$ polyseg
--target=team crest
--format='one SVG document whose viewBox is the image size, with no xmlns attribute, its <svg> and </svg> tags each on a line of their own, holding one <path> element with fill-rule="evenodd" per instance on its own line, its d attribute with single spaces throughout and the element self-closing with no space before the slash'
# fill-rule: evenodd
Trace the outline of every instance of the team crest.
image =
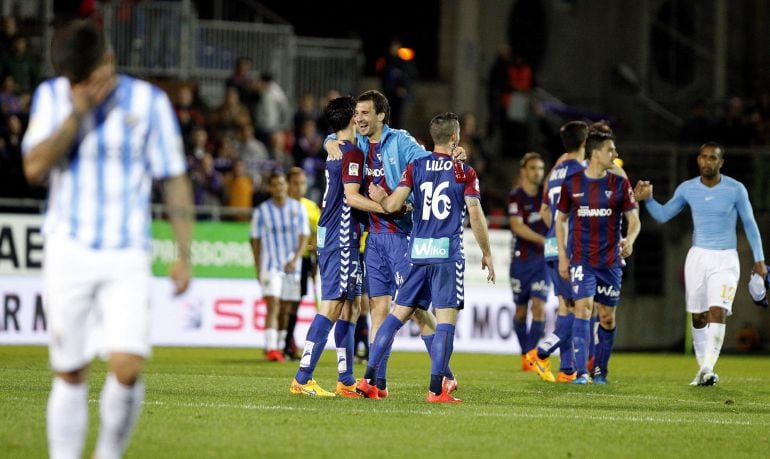
<svg viewBox="0 0 770 459">
<path fill-rule="evenodd" d="M 609 199 L 610 199 L 613 193 L 611 190 L 605 190 L 605 196 Z"/>
<path fill-rule="evenodd" d="M 574 287 L 573 285 L 573 290 L 575 294 L 577 294 L 579 290 L 579 286 L 575 285 Z"/>
<path fill-rule="evenodd" d="M 348 175 L 358 177 L 359 175 L 359 164 L 355 163 L 349 163 Z"/>
</svg>

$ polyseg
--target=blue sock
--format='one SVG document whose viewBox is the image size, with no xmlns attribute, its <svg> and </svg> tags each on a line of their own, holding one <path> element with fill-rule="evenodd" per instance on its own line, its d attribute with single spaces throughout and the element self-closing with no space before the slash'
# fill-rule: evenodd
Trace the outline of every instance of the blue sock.
<svg viewBox="0 0 770 459">
<path fill-rule="evenodd" d="M 588 358 L 595 357 L 596 353 L 597 335 L 597 326 L 598 328 L 597 316 L 592 315 L 590 321 L 590 334 L 589 349 Z"/>
<path fill-rule="evenodd" d="M 447 323 L 441 323 L 437 325 L 435 336 L 433 340 L 430 353 L 431 355 L 431 381 L 430 390 L 435 394 L 441 393 L 441 383 L 453 351 L 453 343 L 455 331 L 455 326 Z M 438 380 L 438 387 L 435 387 L 435 380 Z"/>
<path fill-rule="evenodd" d="M 430 335 L 422 335 L 421 337 L 425 344 L 427 350 L 429 354 L 432 358 L 431 351 L 432 344 L 435 334 Z M 447 366 L 445 376 L 449 379 L 455 380 L 454 375 L 449 366 Z"/>
<path fill-rule="evenodd" d="M 386 355 L 389 355 L 395 335 L 403 325 L 394 315 L 389 314 L 383 322 L 377 332 L 373 342 L 370 348 L 370 357 L 367 364 L 367 369 L 365 374 L 365 378 L 371 381 L 376 379 L 379 375 L 378 367 L 380 367 L 381 362 Z"/>
<path fill-rule="evenodd" d="M 574 314 L 570 312 L 567 316 L 563 316 L 562 325 L 564 335 L 561 335 L 561 340 L 558 346 L 560 353 L 560 371 L 569 374 L 573 373 L 575 371 L 574 358 L 574 349 L 572 337 L 572 329 L 574 322 Z M 562 316 L 557 317 L 557 325 L 559 320 Z"/>
<path fill-rule="evenodd" d="M 612 351 L 617 329 L 607 330 L 599 325 L 598 332 L 598 340 L 595 361 L 595 368 L 599 368 L 604 375 L 607 375 L 608 371 L 608 364 Z"/>
<path fill-rule="evenodd" d="M 355 330 L 356 324 L 351 322 L 341 320 L 337 320 L 334 335 L 337 352 L 338 374 L 339 372 L 338 380 L 344 384 L 349 386 L 355 383 L 355 379 L 353 375 L 353 360 L 355 337 Z"/>
<path fill-rule="evenodd" d="M 541 321 L 532 320 L 529 331 L 527 335 L 527 351 L 528 351 L 536 347 L 538 343 L 544 336 L 545 322 Z"/>
<path fill-rule="evenodd" d="M 516 335 L 521 348 L 521 354 L 524 354 L 530 350 L 526 348 L 528 344 L 527 341 L 527 336 L 526 321 L 519 322 L 514 318 L 513 325 L 514 331 Z"/>
<path fill-rule="evenodd" d="M 538 357 L 545 360 L 566 342 L 569 342 L 571 347 L 572 328 L 574 319 L 574 314 L 570 313 L 566 315 L 557 315 L 554 332 L 542 341 L 538 347 Z"/>
<path fill-rule="evenodd" d="M 329 333 L 333 325 L 332 321 L 321 314 L 316 314 L 307 333 L 306 340 L 298 371 L 294 378 L 301 384 L 305 384 L 312 378 L 314 370 L 327 342 Z"/>
<path fill-rule="evenodd" d="M 573 340 L 575 363 L 576 369 L 579 376 L 587 372 L 587 364 L 590 336 L 590 320 L 575 318 L 573 325 Z"/>
</svg>

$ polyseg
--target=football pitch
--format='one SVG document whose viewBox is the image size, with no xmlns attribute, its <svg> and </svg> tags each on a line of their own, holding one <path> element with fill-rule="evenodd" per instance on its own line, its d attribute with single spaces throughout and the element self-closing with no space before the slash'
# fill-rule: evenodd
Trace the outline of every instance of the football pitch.
<svg viewBox="0 0 770 459">
<path fill-rule="evenodd" d="M 263 361 L 261 349 L 156 348 L 145 375 L 147 394 L 143 411 L 126 456 L 139 458 L 308 457 L 350 458 L 517 457 L 770 457 L 770 356 L 723 356 L 716 367 L 721 379 L 715 387 L 688 387 L 696 370 L 694 358 L 682 355 L 617 353 L 611 360 L 608 386 L 581 386 L 542 383 L 534 373 L 521 373 L 518 355 L 454 354 L 451 363 L 461 388 L 454 394 L 465 401 L 459 405 L 436 405 L 424 403 L 430 363 L 426 353 L 394 352 L 389 367 L 390 398 L 380 401 L 360 399 L 319 399 L 292 395 L 287 391 L 298 363 L 275 364 Z M 0 458 L 46 457 L 45 408 L 51 380 L 45 347 L 2 346 L 0 350 Z M 92 369 L 89 402 L 90 425 L 85 458 L 92 454 L 97 432 L 99 394 L 106 366 L 98 361 Z M 326 351 L 314 376 L 321 386 L 332 391 L 336 380 L 335 354 Z M 355 374 L 360 377 L 365 367 L 357 365 Z"/>
</svg>

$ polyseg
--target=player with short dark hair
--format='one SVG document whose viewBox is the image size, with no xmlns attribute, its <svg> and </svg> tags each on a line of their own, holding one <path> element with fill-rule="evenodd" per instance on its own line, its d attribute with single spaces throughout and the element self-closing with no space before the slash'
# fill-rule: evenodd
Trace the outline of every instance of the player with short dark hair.
<svg viewBox="0 0 770 459">
<path fill-rule="evenodd" d="M 341 161 L 327 160 L 326 165 L 327 186 L 323 198 L 321 217 L 318 224 L 317 241 L 322 290 L 322 299 L 319 310 L 309 328 L 299 368 L 290 387 L 290 393 L 315 396 L 325 396 L 362 397 L 356 392 L 353 372 L 353 361 L 355 328 L 359 313 L 362 275 L 359 253 L 360 237 L 359 219 L 353 205 L 377 212 L 383 212 L 382 206 L 363 197 L 360 193 L 364 175 L 364 154 L 352 143 L 355 139 L 355 99 L 349 96 L 332 99 L 325 109 L 325 117 L 335 131 L 342 144 L 343 157 Z M 335 336 L 339 377 L 334 394 L 323 389 L 311 378 L 318 360 L 323 351 L 333 324 L 335 328 Z"/>
<path fill-rule="evenodd" d="M 555 225 L 557 240 L 560 276 L 564 279 L 570 279 L 575 303 L 575 315 L 572 334 L 577 377 L 572 384 L 588 384 L 592 380 L 587 370 L 588 350 L 590 339 L 590 320 L 595 304 L 599 313 L 599 327 L 593 381 L 599 384 L 607 384 L 608 364 L 616 336 L 615 319 L 616 309 L 620 299 L 622 268 L 622 258 L 630 256 L 633 251 L 633 245 L 640 231 L 638 208 L 628 179 L 609 172 L 615 166 L 614 161 L 617 157 L 613 133 L 603 129 L 592 129 L 587 135 L 585 146 L 588 164 L 586 169 L 567 178 L 562 185 Z M 626 238 L 622 237 L 621 231 L 623 215 L 628 223 Z M 568 233 L 565 224 L 569 218 Z"/>
<path fill-rule="evenodd" d="M 550 287 L 543 255 L 543 247 L 548 229 L 541 217 L 540 210 L 542 199 L 542 185 L 544 173 L 544 161 L 538 153 L 530 152 L 524 155 L 520 161 L 519 185 L 513 189 L 509 195 L 508 208 L 510 227 L 513 234 L 511 245 L 510 280 L 514 303 L 516 307 L 513 326 L 521 348 L 521 366 L 524 371 L 534 371 L 524 355 L 535 347 L 544 334 L 545 322 L 545 314 L 544 305 L 548 298 Z M 530 300 L 532 318 L 529 332 L 527 328 L 527 316 Z"/>
<path fill-rule="evenodd" d="M 190 242 L 194 212 L 179 126 L 167 95 L 157 87 L 127 75 L 115 75 L 113 54 L 107 50 L 102 29 L 92 21 L 77 20 L 56 31 L 50 54 L 58 76 L 43 82 L 34 93 L 28 128 L 22 143 L 25 176 L 32 183 L 49 178 L 50 188 L 44 226 L 45 248 L 43 271 L 43 290 L 51 342 L 49 348 L 51 366 L 55 373 L 46 414 L 50 457 L 82 457 L 88 427 L 88 368 L 96 353 L 109 356 L 108 373 L 99 398 L 100 427 L 94 457 L 122 457 L 144 400 L 144 386 L 141 377 L 144 361 L 150 352 L 151 287 L 150 256 L 150 199 L 152 179 L 163 179 L 166 208 L 178 244 L 177 259 L 170 270 L 177 294 L 187 290 L 190 278 Z"/>
<path fill-rule="evenodd" d="M 732 306 L 740 274 L 736 230 L 737 217 L 740 216 L 752 252 L 754 263 L 752 270 L 760 279 L 766 279 L 768 270 L 765 264 L 761 238 L 745 186 L 736 180 L 720 173 L 724 160 L 724 148 L 716 142 L 707 142 L 700 147 L 697 161 L 701 176 L 685 181 L 677 187 L 672 198 L 662 206 L 652 197 L 653 187 L 648 181 L 639 181 L 634 189 L 637 197 L 644 201 L 651 216 L 662 224 L 680 213 L 686 204 L 690 207 L 694 227 L 693 242 L 685 262 L 686 308 L 692 319 L 692 340 L 699 369 L 690 385 L 697 386 L 710 386 L 718 383 L 718 375 L 713 371 L 720 354 L 725 332 L 727 316 L 732 313 Z"/>
</svg>

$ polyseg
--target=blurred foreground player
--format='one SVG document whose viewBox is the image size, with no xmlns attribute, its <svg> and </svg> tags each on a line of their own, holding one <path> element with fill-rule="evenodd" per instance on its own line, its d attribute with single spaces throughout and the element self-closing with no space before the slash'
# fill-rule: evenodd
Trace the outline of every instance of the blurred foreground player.
<svg viewBox="0 0 770 459">
<path fill-rule="evenodd" d="M 153 178 L 164 180 L 166 208 L 178 243 L 177 259 L 170 271 L 177 295 L 187 289 L 190 278 L 189 252 L 193 212 L 190 186 L 186 176 L 183 145 L 175 115 L 167 96 L 158 88 L 138 79 L 114 73 L 113 55 L 107 51 L 102 31 L 91 21 L 75 21 L 56 31 L 51 50 L 54 69 L 61 76 L 43 82 L 35 92 L 28 129 L 23 142 L 25 174 L 30 182 L 40 182 L 50 175 L 50 191 L 44 226 L 45 241 L 44 292 L 51 342 L 49 347 L 51 366 L 56 373 L 46 409 L 49 452 L 52 458 L 82 458 L 88 422 L 88 398 L 87 369 L 96 352 L 108 355 L 108 373 L 100 398 L 100 428 L 94 457 L 115 458 L 122 456 L 140 411 L 145 389 L 140 377 L 145 357 L 149 356 L 150 287 L 150 191 Z"/>
</svg>

